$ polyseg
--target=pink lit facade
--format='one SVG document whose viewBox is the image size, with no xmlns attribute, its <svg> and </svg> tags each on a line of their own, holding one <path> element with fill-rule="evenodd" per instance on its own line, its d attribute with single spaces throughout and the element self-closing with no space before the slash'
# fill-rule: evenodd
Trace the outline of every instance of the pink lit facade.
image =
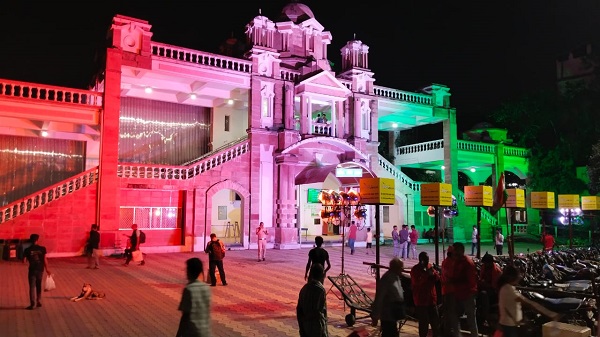
<svg viewBox="0 0 600 337">
<path fill-rule="evenodd" d="M 232 247 L 256 248 L 255 228 L 263 221 L 271 236 L 267 248 L 298 249 L 306 236 L 336 234 L 319 220 L 321 205 L 307 202 L 308 189 L 357 189 L 359 177 L 336 177 L 336 169 L 358 169 L 364 177 L 396 178 L 396 204 L 383 209 L 382 232 L 388 236 L 393 225 L 416 224 L 420 231 L 434 226 L 420 203 L 420 185 L 401 172 L 398 165 L 445 165 L 444 180 L 453 183 L 462 169 L 476 184 L 499 172 L 497 162 L 524 175 L 525 153 L 489 151 L 456 140 L 456 111 L 450 105 L 450 90 L 442 85 L 430 85 L 428 93 L 414 93 L 374 85 L 376 76 L 369 68 L 369 46 L 354 39 L 341 48 L 342 72 L 333 73 L 327 55 L 332 38 L 304 4 L 291 3 L 282 10 L 285 20 L 276 22 L 259 15 L 246 26 L 246 35 L 251 47 L 243 60 L 174 46 L 152 40 L 152 25 L 144 20 L 116 15 L 112 21 L 104 68 L 90 91 L 5 80 L 0 80 L 0 133 L 7 143 L 14 137 L 31 137 L 41 143 L 53 139 L 83 143 L 85 164 L 75 175 L 1 205 L 0 238 L 25 238 L 36 231 L 53 256 L 81 254 L 91 223 L 100 223 L 102 246 L 107 252 L 125 247 L 123 236 L 134 222 L 147 232 L 146 252 L 202 251 L 213 231 Z M 433 122 L 445 125 L 440 147 L 426 145 L 396 155 L 395 164 L 378 155 L 378 131 L 389 131 L 392 136 L 403 130 Z M 471 219 L 453 230 L 456 238 L 470 237 Z M 374 206 L 368 206 L 364 227 L 373 226 Z M 5 147 L 6 155 L 22 154 L 28 151 Z M 364 244 L 365 230 L 358 232 L 357 245 Z M 476 173 L 469 169 L 477 162 L 483 169 Z M 497 220 L 483 217 L 489 227 Z M 472 157 L 459 161 L 459 153 Z M 10 165 L 18 174 L 19 164 Z M 463 193 L 453 184 L 456 194 Z"/>
</svg>

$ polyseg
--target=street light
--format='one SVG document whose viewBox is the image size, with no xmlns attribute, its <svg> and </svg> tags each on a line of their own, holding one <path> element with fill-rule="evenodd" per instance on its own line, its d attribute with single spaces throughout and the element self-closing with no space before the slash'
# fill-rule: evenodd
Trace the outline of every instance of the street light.
<svg viewBox="0 0 600 337">
<path fill-rule="evenodd" d="M 319 193 L 318 199 L 325 208 L 321 212 L 321 218 L 329 223 L 332 221 L 342 219 L 341 223 L 342 227 L 342 261 L 341 274 L 344 274 L 344 265 L 345 223 L 350 221 L 352 214 L 359 220 L 366 218 L 366 208 L 360 204 L 360 194 L 352 189 L 347 192 L 339 192 L 332 190 L 321 190 Z M 354 212 L 351 211 L 354 207 Z"/>
<path fill-rule="evenodd" d="M 563 225 L 568 224 L 569 228 L 569 232 L 570 248 L 573 248 L 573 219 L 576 223 L 580 223 L 579 217 L 582 213 L 581 208 L 560 208 L 559 211 L 564 216 L 559 219 Z"/>
</svg>

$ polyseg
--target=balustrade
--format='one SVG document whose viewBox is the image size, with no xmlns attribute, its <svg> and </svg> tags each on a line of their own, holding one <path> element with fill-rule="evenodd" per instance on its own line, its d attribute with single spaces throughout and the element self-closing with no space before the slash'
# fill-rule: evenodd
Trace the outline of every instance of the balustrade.
<svg viewBox="0 0 600 337">
<path fill-rule="evenodd" d="M 167 58 L 174 60 L 209 66 L 235 71 L 250 73 L 252 72 L 252 62 L 245 60 L 210 53 L 193 50 L 165 44 L 153 42 L 151 45 L 151 49 L 152 55 Z"/>
<path fill-rule="evenodd" d="M 119 164 L 117 170 L 117 175 L 122 178 L 168 179 L 172 179 L 181 180 L 190 179 L 224 163 L 229 161 L 249 151 L 249 140 L 245 137 L 244 140 L 231 147 L 212 154 L 201 159 L 188 166 L 177 167 L 160 165 L 128 164 Z"/>
<path fill-rule="evenodd" d="M 378 86 L 374 86 L 374 95 L 377 96 L 389 98 L 394 100 L 398 100 L 407 102 L 420 104 L 427 105 L 432 105 L 432 99 L 431 95 L 410 92 L 384 87 Z"/>
<path fill-rule="evenodd" d="M 379 165 L 384 169 L 393 175 L 395 178 L 408 187 L 413 191 L 420 191 L 420 183 L 414 181 L 407 176 L 403 173 L 396 167 L 388 161 L 382 156 L 378 154 L 379 158 Z"/>
<path fill-rule="evenodd" d="M 0 96 L 4 96 L 59 103 L 65 103 L 85 105 L 89 105 L 98 107 L 102 107 L 102 93 L 98 92 L 53 86 L 16 81 L 0 79 Z"/>
<path fill-rule="evenodd" d="M 60 198 L 92 184 L 98 181 L 98 168 L 96 167 L 57 184 L 53 185 L 46 189 L 14 202 L 4 207 L 0 208 L 0 223 L 6 222 L 31 211 L 47 203 Z"/>
</svg>

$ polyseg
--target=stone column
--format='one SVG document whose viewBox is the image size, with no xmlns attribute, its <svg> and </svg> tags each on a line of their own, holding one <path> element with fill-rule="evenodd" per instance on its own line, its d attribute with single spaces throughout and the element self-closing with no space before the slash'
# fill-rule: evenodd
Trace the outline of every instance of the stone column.
<svg viewBox="0 0 600 337">
<path fill-rule="evenodd" d="M 298 230 L 296 220 L 296 216 L 297 210 L 295 196 L 295 164 L 297 161 L 297 157 L 287 156 L 284 155 L 276 158 L 278 177 L 278 193 L 276 201 L 276 219 L 277 227 L 275 233 L 275 248 L 284 249 L 295 249 L 299 247 L 298 238 Z"/>
</svg>

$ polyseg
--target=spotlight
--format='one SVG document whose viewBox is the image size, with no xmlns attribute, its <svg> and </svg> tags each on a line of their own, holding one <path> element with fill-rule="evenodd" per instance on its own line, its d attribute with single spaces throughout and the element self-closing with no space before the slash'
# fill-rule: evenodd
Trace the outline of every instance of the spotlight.
<svg viewBox="0 0 600 337">
<path fill-rule="evenodd" d="M 151 87 L 147 87 L 144 89 L 145 93 L 150 94 L 154 91 L 153 90 Z"/>
</svg>

